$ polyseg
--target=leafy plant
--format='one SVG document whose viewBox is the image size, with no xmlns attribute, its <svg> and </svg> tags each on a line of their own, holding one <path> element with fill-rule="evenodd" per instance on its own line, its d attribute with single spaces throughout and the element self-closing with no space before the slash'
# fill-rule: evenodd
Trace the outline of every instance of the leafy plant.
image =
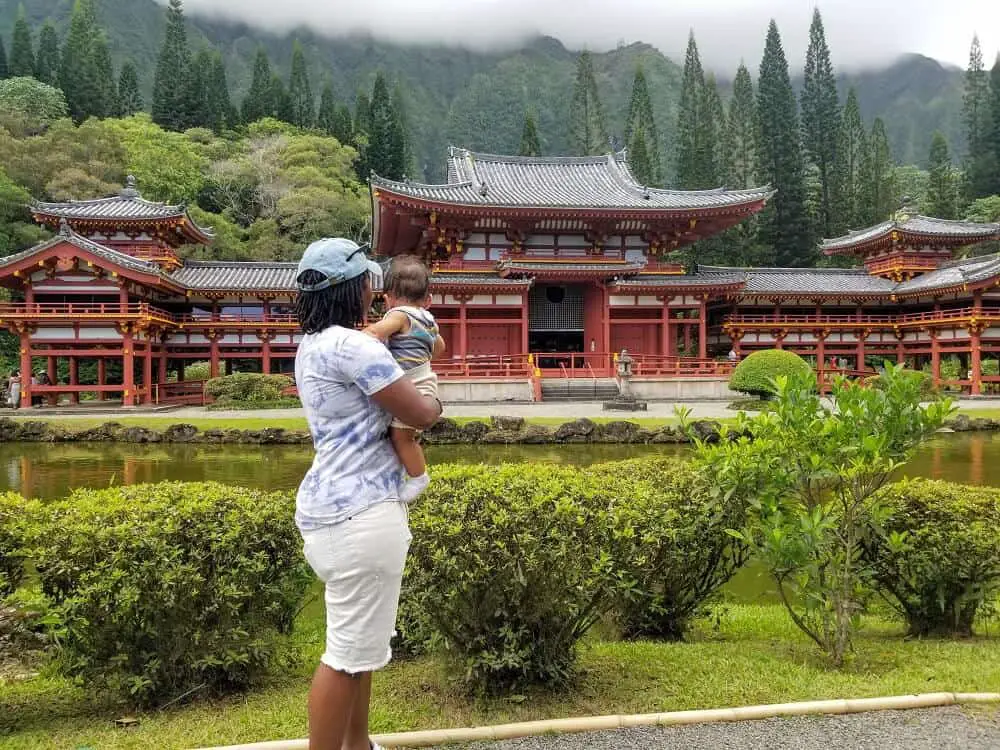
<svg viewBox="0 0 1000 750">
<path fill-rule="evenodd" d="M 711 492 L 709 477 L 697 471 L 690 461 L 670 458 L 646 458 L 598 465 L 589 472 L 595 484 L 610 496 L 612 551 L 616 573 L 629 586 L 622 589 L 616 611 L 625 637 L 649 637 L 682 640 L 690 621 L 747 560 L 747 546 L 728 533 L 728 529 L 743 525 L 742 507 L 731 499 L 719 498 Z"/>
<path fill-rule="evenodd" d="M 717 494 L 725 499 L 740 498 L 747 506 L 747 524 L 730 532 L 757 552 L 774 578 L 784 604 L 795 624 L 840 666 L 845 663 L 860 614 L 875 581 L 875 568 L 861 556 L 866 533 L 883 526 L 889 511 L 878 493 L 898 466 L 908 458 L 923 439 L 941 426 L 952 408 L 947 400 L 921 407 L 920 385 L 899 366 L 888 364 L 879 390 L 840 378 L 835 383 L 828 404 L 817 395 L 812 374 L 778 378 L 774 411 L 751 418 L 741 415 L 732 431 L 725 427 L 717 444 L 696 443 L 698 468 L 715 478 Z"/>
<path fill-rule="evenodd" d="M 412 541 L 402 597 L 419 613 L 415 629 L 430 632 L 461 665 L 461 678 L 467 687 L 478 693 L 497 693 L 536 683 L 563 685 L 573 674 L 577 641 L 613 606 L 617 584 L 610 555 L 607 505 L 586 473 L 573 467 L 530 465 L 438 467 L 424 500 L 411 510 Z"/>
<path fill-rule="evenodd" d="M 14 493 L 0 493 L 0 602 L 18 588 L 24 577 L 24 536 L 32 515 L 32 503 Z"/>
<path fill-rule="evenodd" d="M 729 386 L 731 390 L 755 395 L 766 400 L 778 392 L 774 380 L 782 376 L 790 377 L 796 374 L 809 375 L 812 371 L 804 359 L 792 352 L 781 350 L 766 350 L 752 353 L 737 365 L 730 379 Z"/>
<path fill-rule="evenodd" d="M 892 484 L 879 493 L 878 501 L 884 505 L 883 527 L 865 539 L 865 556 L 872 566 L 878 587 L 905 617 L 912 636 L 945 635 L 969 636 L 977 613 L 1000 592 L 1000 492 L 996 488 L 967 486 L 941 481 L 917 479 Z"/>
<path fill-rule="evenodd" d="M 43 506 L 29 547 L 44 591 L 59 609 L 65 626 L 59 663 L 69 673 L 146 704 L 200 689 L 213 692 L 243 688 L 255 682 L 285 656 L 281 634 L 289 632 L 310 576 L 301 554 L 301 539 L 293 521 L 293 504 L 289 495 L 236 488 L 214 483 L 165 483 L 75 491 L 64 501 Z"/>
<path fill-rule="evenodd" d="M 236 373 L 212 379 L 205 382 L 205 393 L 215 399 L 217 403 L 223 404 L 229 402 L 245 403 L 274 402 L 281 400 L 283 391 L 293 385 L 293 381 L 289 376 L 255 373 Z"/>
</svg>

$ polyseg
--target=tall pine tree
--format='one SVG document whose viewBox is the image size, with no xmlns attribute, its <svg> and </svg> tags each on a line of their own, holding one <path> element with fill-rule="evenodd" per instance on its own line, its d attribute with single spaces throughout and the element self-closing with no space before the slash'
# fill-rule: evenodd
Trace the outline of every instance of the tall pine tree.
<svg viewBox="0 0 1000 750">
<path fill-rule="evenodd" d="M 405 156 L 405 144 L 402 138 L 402 131 L 384 75 L 380 71 L 376 77 L 371 98 L 370 113 L 370 124 L 367 157 L 367 161 L 370 171 L 384 178 L 399 180 L 403 178 L 406 169 Z"/>
<path fill-rule="evenodd" d="M 693 30 L 689 36 L 683 72 L 676 131 L 676 157 L 677 187 L 684 189 L 702 189 L 712 187 L 711 164 L 706 147 L 709 129 L 705 112 L 705 80 Z"/>
<path fill-rule="evenodd" d="M 755 186 L 757 169 L 757 116 L 753 82 L 749 72 L 745 65 L 741 63 L 734 80 L 733 93 L 729 103 L 727 121 L 725 145 L 727 168 L 724 183 L 731 188 L 743 189 Z"/>
<path fill-rule="evenodd" d="M 242 103 L 242 119 L 244 123 L 250 124 L 273 114 L 274 106 L 271 98 L 272 92 L 271 88 L 272 74 L 270 62 L 267 54 L 263 47 L 258 47 L 256 54 L 250 87 Z"/>
<path fill-rule="evenodd" d="M 415 171 L 415 159 L 410 135 L 408 110 L 401 86 L 397 83 L 393 92 L 392 104 L 395 124 L 394 135 L 394 141 L 402 145 L 403 176 L 411 174 Z"/>
<path fill-rule="evenodd" d="M 317 115 L 317 126 L 319 130 L 328 135 L 332 135 L 336 116 L 336 103 L 332 86 L 328 80 L 324 85 L 321 92 L 319 109 Z"/>
<path fill-rule="evenodd" d="M 20 5 L 13 31 L 12 42 L 8 65 L 8 72 L 11 77 L 31 77 L 36 75 L 36 64 L 31 31 L 25 16 L 24 6 Z"/>
<path fill-rule="evenodd" d="M 777 191 L 761 219 L 759 236 L 762 242 L 772 248 L 775 262 L 784 266 L 809 266 L 814 259 L 813 240 L 809 231 L 805 203 L 804 164 L 802 155 L 796 98 L 790 82 L 787 63 L 776 22 L 772 20 L 769 27 L 763 58 L 761 63 L 757 96 L 759 129 L 758 144 L 759 175 Z"/>
<path fill-rule="evenodd" d="M 304 51 L 297 39 L 293 44 L 293 50 L 289 83 L 289 93 L 291 109 L 291 123 L 303 128 L 311 128 L 315 121 L 315 106 Z"/>
<path fill-rule="evenodd" d="M 110 51 L 104 31 L 100 29 L 94 42 L 93 51 L 95 68 L 97 77 L 99 97 L 97 107 L 93 114 L 98 117 L 113 117 L 119 108 L 117 83 L 114 73 Z"/>
<path fill-rule="evenodd" d="M 810 40 L 807 52 L 803 89 L 801 96 L 803 143 L 806 156 L 817 168 L 820 186 L 819 212 L 815 219 L 819 232 L 826 237 L 839 236 L 845 227 L 843 219 L 834 215 L 837 202 L 837 153 L 840 140 L 838 134 L 841 123 L 841 117 L 836 80 L 819 8 L 814 10 L 810 34 Z"/>
<path fill-rule="evenodd" d="M 582 156 L 605 154 L 609 149 L 608 137 L 603 108 L 600 101 L 591 55 L 585 50 L 578 58 L 570 115 L 570 144 L 575 154 Z"/>
<path fill-rule="evenodd" d="M 869 166 L 866 170 L 868 182 L 864 195 L 863 205 L 867 212 L 864 224 L 871 225 L 886 221 L 895 210 L 895 170 L 891 154 L 891 150 L 885 125 L 881 118 L 875 118 L 868 143 Z"/>
<path fill-rule="evenodd" d="M 929 155 L 929 174 L 927 196 L 927 203 L 923 210 L 931 216 L 944 219 L 954 219 L 957 215 L 957 186 L 946 139 L 940 131 L 936 131 L 933 137 Z"/>
<path fill-rule="evenodd" d="M 724 141 L 726 137 L 727 126 L 725 112 L 714 74 L 710 73 L 706 78 L 703 96 L 703 110 L 705 121 L 705 130 L 703 143 L 704 179 L 708 186 L 717 187 L 725 181 L 726 166 Z"/>
<path fill-rule="evenodd" d="M 2 37 L 0 37 L 0 81 L 9 78 L 9 71 L 8 67 L 7 56 Z"/>
<path fill-rule="evenodd" d="M 541 146 L 536 124 L 535 118 L 532 112 L 525 113 L 525 115 L 520 144 L 519 152 L 520 156 L 533 157 L 541 156 Z"/>
<path fill-rule="evenodd" d="M 634 140 L 637 130 L 642 129 L 643 146 L 647 152 L 650 170 L 648 184 L 656 186 L 662 184 L 663 178 L 659 144 L 659 138 L 646 78 L 641 65 L 636 68 L 625 129 L 625 143 L 630 152 L 634 154 L 636 147 Z"/>
<path fill-rule="evenodd" d="M 968 202 L 989 195 L 993 186 L 994 174 L 997 167 L 990 141 L 991 120 L 990 93 L 990 78 L 985 68 L 979 38 L 974 36 L 970 52 L 970 60 L 965 79 L 965 88 L 963 100 L 963 121 L 966 131 L 967 154 L 965 166 L 965 197 Z"/>
<path fill-rule="evenodd" d="M 212 70 L 212 54 L 207 48 L 201 48 L 194 57 L 187 77 L 184 109 L 185 115 L 184 120 L 180 124 L 181 129 L 194 128 L 200 128 L 213 129 L 214 119 L 214 106 L 210 99 L 208 88 Z"/>
<path fill-rule="evenodd" d="M 119 78 L 118 91 L 118 117 L 128 117 L 142 110 L 144 105 L 140 89 L 137 71 L 135 65 L 130 61 L 123 64 Z"/>
<path fill-rule="evenodd" d="M 154 121 L 168 130 L 182 130 L 190 123 L 192 116 L 190 110 L 192 98 L 192 85 L 189 80 L 192 71 L 183 12 L 182 0 L 168 0 L 166 34 L 159 54 L 155 73 L 152 106 L 152 116 Z"/>
<path fill-rule="evenodd" d="M 631 134 L 631 145 L 628 152 L 629 167 L 635 179 L 641 184 L 647 186 L 655 184 L 654 169 L 644 129 L 644 125 L 640 122 Z"/>
<path fill-rule="evenodd" d="M 206 91 L 211 111 L 210 126 L 215 133 L 219 134 L 228 128 L 232 128 L 238 125 L 239 116 L 232 102 L 225 65 L 220 52 L 216 50 L 211 56 L 210 72 L 206 84 Z"/>
<path fill-rule="evenodd" d="M 353 120 L 351 112 L 346 104 L 340 103 L 336 108 L 331 133 L 340 143 L 348 145 L 354 143 Z"/>
<path fill-rule="evenodd" d="M 101 31 L 97 24 L 94 0 L 76 0 L 71 15 L 69 29 L 60 58 L 59 87 L 63 90 L 71 117 L 78 123 L 91 116 L 103 117 L 106 113 L 105 86 L 100 78 L 99 45 Z"/>
<path fill-rule="evenodd" d="M 994 171 L 994 177 L 991 189 L 991 193 L 1000 195 L 1000 54 L 998 54 L 990 74 L 990 113 L 991 117 L 990 134 L 990 139 L 994 161 L 997 167 Z"/>
<path fill-rule="evenodd" d="M 59 40 L 54 27 L 50 21 L 46 21 L 41 30 L 36 57 L 36 76 L 38 80 L 49 85 L 58 86 L 60 63 Z"/>
<path fill-rule="evenodd" d="M 841 126 L 838 130 L 841 142 L 839 149 L 837 168 L 841 199 L 838 212 L 847 229 L 857 229 L 866 225 L 870 211 L 865 206 L 866 177 L 865 172 L 868 149 L 867 134 L 861 116 L 856 91 L 851 87 L 845 104 Z"/>
<path fill-rule="evenodd" d="M 354 126 L 355 135 L 364 134 L 366 137 L 369 132 L 371 125 L 371 102 L 369 96 L 363 92 L 358 92 L 355 103 Z"/>
<path fill-rule="evenodd" d="M 292 103 L 290 95 L 281 78 L 277 73 L 273 73 L 271 79 L 269 90 L 268 99 L 272 108 L 268 115 L 284 122 L 288 123 L 292 123 Z"/>
</svg>

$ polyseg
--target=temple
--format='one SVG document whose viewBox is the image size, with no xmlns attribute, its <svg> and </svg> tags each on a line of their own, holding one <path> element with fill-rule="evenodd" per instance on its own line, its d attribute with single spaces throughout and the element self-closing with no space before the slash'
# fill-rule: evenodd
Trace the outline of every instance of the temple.
<svg viewBox="0 0 1000 750">
<path fill-rule="evenodd" d="M 680 392 L 677 383 L 723 384 L 734 359 L 756 349 L 785 348 L 810 358 L 818 369 L 869 373 L 885 358 L 926 369 L 940 382 L 977 394 L 1000 382 L 1000 256 L 958 258 L 971 246 L 1000 239 L 1000 225 L 945 221 L 902 211 L 889 222 L 822 243 L 823 253 L 857 258 L 859 267 L 846 269 L 731 268 L 701 266 L 685 271 L 674 251 L 730 228 L 765 208 L 771 189 L 678 191 L 649 188 L 636 182 L 622 153 L 582 158 L 528 158 L 493 156 L 452 148 L 448 158 L 448 181 L 440 186 L 371 177 L 373 256 L 384 262 L 401 253 L 417 254 L 431 264 L 433 309 L 448 345 L 447 357 L 434 364 L 454 399 L 545 399 L 553 384 L 600 383 L 613 376 L 616 353 L 627 350 L 634 361 L 635 385 L 645 397 L 695 396 L 708 391 Z M 186 363 L 208 361 L 212 376 L 234 371 L 289 372 L 300 335 L 294 316 L 294 263 L 183 260 L 184 246 L 209 244 L 212 233 L 194 223 L 185 208 L 144 200 L 131 177 L 119 195 L 96 200 L 33 204 L 34 219 L 54 232 L 52 239 L 0 260 L 0 279 L 13 300 L 0 306 L 0 323 L 19 337 L 22 373 L 46 373 L 36 385 L 23 378 L 22 406 L 38 399 L 79 401 L 83 393 L 129 405 L 200 402 L 202 385 L 184 380 Z M 959 359 L 961 372 L 943 372 L 944 358 Z"/>
</svg>

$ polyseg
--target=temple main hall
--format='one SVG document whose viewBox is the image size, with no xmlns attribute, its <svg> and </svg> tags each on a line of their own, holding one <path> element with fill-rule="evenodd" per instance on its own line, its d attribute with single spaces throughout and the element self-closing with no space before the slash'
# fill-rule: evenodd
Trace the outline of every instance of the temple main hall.
<svg viewBox="0 0 1000 750">
<path fill-rule="evenodd" d="M 929 370 L 936 379 L 976 395 L 1000 379 L 985 363 L 1000 358 L 1000 257 L 970 254 L 970 247 L 1000 240 L 1000 225 L 946 221 L 904 211 L 876 226 L 821 243 L 824 254 L 850 256 L 856 267 L 819 269 L 684 267 L 676 261 L 676 250 L 721 233 L 766 208 L 771 189 L 683 191 L 650 188 L 635 181 L 623 153 L 594 157 L 504 157 L 450 149 L 446 184 L 433 185 L 371 177 L 373 258 L 384 262 L 401 253 L 417 254 L 431 264 L 433 307 L 449 349 L 434 367 L 456 393 L 543 398 L 545 382 L 610 378 L 617 352 L 629 351 L 637 381 L 663 387 L 686 380 L 724 381 L 735 359 L 760 348 L 786 348 L 811 359 L 815 366 L 868 373 L 884 358 Z M 32 205 L 34 219 L 54 232 L 50 240 L 0 260 L 0 280 L 12 298 L 0 307 L 0 323 L 20 338 L 21 372 L 46 371 L 52 384 L 23 386 L 22 405 L 30 405 L 32 394 L 73 403 L 85 395 L 126 405 L 195 402 L 202 385 L 184 380 L 187 363 L 208 361 L 212 376 L 234 371 L 290 372 L 300 334 L 293 315 L 295 263 L 183 260 L 184 246 L 211 244 L 211 232 L 195 224 L 184 208 L 145 200 L 131 178 L 119 194 L 101 199 Z M 962 362 L 958 378 L 942 376 L 942 359 L 955 356 Z M 80 363 L 95 361 L 94 376 L 81 383 Z"/>
</svg>

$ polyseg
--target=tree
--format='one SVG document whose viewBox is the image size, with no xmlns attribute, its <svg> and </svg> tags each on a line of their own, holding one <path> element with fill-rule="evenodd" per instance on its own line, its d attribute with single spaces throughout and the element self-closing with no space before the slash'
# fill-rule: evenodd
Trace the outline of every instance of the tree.
<svg viewBox="0 0 1000 750">
<path fill-rule="evenodd" d="M 39 81 L 54 86 L 58 85 L 60 65 L 59 40 L 54 27 L 50 21 L 46 21 L 40 32 L 38 47 L 35 63 L 35 76 Z"/>
<path fill-rule="evenodd" d="M 856 91 L 851 87 L 845 104 L 841 126 L 837 129 L 841 142 L 839 150 L 837 171 L 840 184 L 841 201 L 837 211 L 844 228 L 858 229 L 865 225 L 867 213 L 864 204 L 866 182 L 864 173 L 869 149 L 866 132 L 861 116 Z"/>
<path fill-rule="evenodd" d="M 410 133 L 408 111 L 401 86 L 397 83 L 393 92 L 392 104 L 394 115 L 394 140 L 402 146 L 403 175 L 412 174 L 416 169 Z"/>
<path fill-rule="evenodd" d="M 978 36 L 974 36 L 970 52 L 970 61 L 966 74 L 963 101 L 963 121 L 966 130 L 967 152 L 965 168 L 965 197 L 967 202 L 989 195 L 993 186 L 995 172 L 998 166 L 995 160 L 995 154 L 990 142 L 991 121 L 990 90 L 990 78 L 986 71 Z"/>
<path fill-rule="evenodd" d="M 881 118 L 876 118 L 870 135 L 868 152 L 871 166 L 867 169 L 868 181 L 864 196 L 863 205 L 868 212 L 865 223 L 869 225 L 888 220 L 895 207 L 895 198 L 894 169 L 889 141 L 884 123 Z"/>
<path fill-rule="evenodd" d="M 59 90 L 30 77 L 15 77 L 0 81 L 0 111 L 6 116 L 17 114 L 33 124 L 48 123 L 67 116 L 67 105 L 63 93 Z"/>
<path fill-rule="evenodd" d="M 583 156 L 601 154 L 608 152 L 608 137 L 604 114 L 600 100 L 591 55 L 585 50 L 579 55 L 570 113 L 570 144 L 575 154 Z"/>
<path fill-rule="evenodd" d="M 689 37 L 683 72 L 676 132 L 676 153 L 677 187 L 684 189 L 700 189 L 712 187 L 711 182 L 710 167 L 706 161 L 706 137 L 708 126 L 704 109 L 705 101 L 705 85 L 704 74 L 693 31 Z"/>
<path fill-rule="evenodd" d="M 313 127 L 315 117 L 315 106 L 306 63 L 304 51 L 297 39 L 293 44 L 293 50 L 289 83 L 290 112 L 292 124 L 305 128 Z"/>
<path fill-rule="evenodd" d="M 93 45 L 94 62 L 98 85 L 97 84 L 98 98 L 93 115 L 99 117 L 113 116 L 118 108 L 118 96 L 117 85 L 109 48 L 103 31 L 99 31 Z"/>
<path fill-rule="evenodd" d="M 732 97 L 729 103 L 725 144 L 727 167 L 724 183 L 733 188 L 750 188 L 756 184 L 756 153 L 757 145 L 756 108 L 753 81 L 746 66 L 741 63 L 734 80 Z"/>
<path fill-rule="evenodd" d="M 990 112 L 991 120 L 990 137 L 994 163 L 996 167 L 991 192 L 995 194 L 1000 194 L 1000 55 L 999 53 L 991 71 L 990 82 Z"/>
<path fill-rule="evenodd" d="M 144 104 L 139 86 L 137 71 L 133 63 L 130 61 L 123 64 L 119 78 L 118 91 L 118 117 L 128 117 L 143 109 Z"/>
<path fill-rule="evenodd" d="M 201 48 L 194 57 L 187 76 L 183 108 L 185 116 L 178 124 L 178 129 L 201 128 L 212 129 L 214 122 L 214 104 L 210 99 L 208 88 L 212 70 L 212 54 L 207 48 Z"/>
<path fill-rule="evenodd" d="M 272 72 L 270 62 L 266 52 L 263 47 L 259 47 L 256 54 L 251 83 L 250 87 L 242 103 L 242 121 L 248 125 L 270 115 L 274 112 L 274 105 L 272 99 Z"/>
<path fill-rule="evenodd" d="M 533 113 L 529 112 L 525 114 L 523 130 L 521 137 L 519 153 L 521 156 L 536 157 L 541 155 L 541 147 L 535 120 Z"/>
<path fill-rule="evenodd" d="M 376 76 L 371 99 L 369 140 L 368 153 L 368 166 L 371 172 L 385 178 L 398 180 L 403 178 L 406 169 L 405 156 L 405 144 L 402 137 L 402 129 L 389 92 L 385 77 L 380 71 Z"/>
<path fill-rule="evenodd" d="M 354 139 L 352 115 L 346 104 L 341 103 L 337 105 L 331 134 L 343 145 L 351 145 Z"/>
<path fill-rule="evenodd" d="M 319 108 L 317 116 L 317 127 L 323 132 L 329 135 L 333 134 L 336 115 L 336 103 L 332 86 L 328 80 L 322 89 Z"/>
<path fill-rule="evenodd" d="M 271 79 L 268 97 L 272 108 L 268 115 L 286 123 L 292 123 L 292 103 L 291 98 L 281 78 L 277 73 L 273 73 Z"/>
<path fill-rule="evenodd" d="M 655 183 L 654 169 L 643 125 L 640 123 L 633 132 L 631 144 L 628 154 L 629 166 L 634 177 L 640 184 L 648 186 Z"/>
<path fill-rule="evenodd" d="M 191 87 L 189 80 L 191 73 L 191 58 L 188 46 L 182 0 L 169 0 L 167 11 L 167 20 L 165 36 L 157 62 L 154 81 L 152 108 L 153 121 L 169 130 L 181 131 L 189 124 L 192 115 L 190 111 Z"/>
<path fill-rule="evenodd" d="M 354 121 L 354 130 L 356 134 L 368 134 L 371 126 L 371 104 L 370 99 L 367 94 L 363 92 L 359 92 L 356 97 Z"/>
<path fill-rule="evenodd" d="M 36 64 L 33 46 L 31 30 L 26 20 L 24 6 L 20 5 L 13 31 L 11 50 L 8 63 L 8 74 L 12 77 L 33 77 L 36 73 Z"/>
<path fill-rule="evenodd" d="M 104 83 L 100 79 L 100 69 L 97 57 L 100 31 L 97 25 L 94 0 L 76 0 L 71 16 L 69 29 L 60 59 L 59 86 L 65 94 L 71 117 L 78 123 L 91 116 L 104 116 L 106 103 L 104 99 L 106 91 Z"/>
<path fill-rule="evenodd" d="M 724 141 L 727 129 L 725 112 L 714 75 L 710 73 L 706 79 L 703 95 L 703 110 L 705 126 L 703 145 L 703 169 L 704 179 L 707 187 L 716 187 L 723 183 L 726 169 L 725 150 Z"/>
<path fill-rule="evenodd" d="M 926 212 L 931 216 L 944 219 L 957 219 L 957 186 L 946 139 L 940 131 L 935 131 L 933 137 L 929 155 L 929 175 L 927 191 L 927 205 Z"/>
<path fill-rule="evenodd" d="M 814 11 L 806 60 L 803 89 L 801 96 L 803 143 L 806 156 L 818 169 L 821 191 L 819 211 L 816 224 L 821 234 L 826 237 L 839 236 L 845 227 L 845 218 L 834 215 L 837 198 L 838 131 L 841 125 L 841 117 L 835 74 L 826 40 L 821 14 L 818 8 Z"/>
<path fill-rule="evenodd" d="M 6 52 L 2 38 L 0 38 L 0 80 L 3 80 L 9 77 L 8 65 Z"/>
<path fill-rule="evenodd" d="M 643 146 L 647 151 L 649 163 L 649 185 L 660 185 L 663 178 L 658 133 L 644 70 L 641 65 L 636 68 L 625 128 L 625 142 L 629 152 L 634 153 L 637 145 L 634 141 L 636 132 L 642 129 Z"/>
<path fill-rule="evenodd" d="M 10 255 L 42 239 L 40 228 L 31 221 L 31 217 L 27 207 L 30 205 L 32 198 L 29 192 L 9 178 L 2 168 L 0 168 L 0 255 Z"/>
<path fill-rule="evenodd" d="M 227 128 L 235 127 L 238 123 L 239 117 L 231 98 L 225 66 L 220 52 L 216 50 L 211 55 L 210 73 L 206 85 L 206 90 L 211 111 L 210 126 L 215 134 L 220 134 Z"/>
<path fill-rule="evenodd" d="M 814 254 L 805 207 L 804 165 L 802 156 L 796 98 L 791 86 L 787 64 L 776 22 L 772 20 L 769 27 L 765 49 L 761 65 L 757 96 L 759 129 L 758 146 L 759 175 L 777 191 L 761 219 L 759 238 L 774 249 L 775 260 L 779 265 L 804 266 L 811 264 Z"/>
</svg>

